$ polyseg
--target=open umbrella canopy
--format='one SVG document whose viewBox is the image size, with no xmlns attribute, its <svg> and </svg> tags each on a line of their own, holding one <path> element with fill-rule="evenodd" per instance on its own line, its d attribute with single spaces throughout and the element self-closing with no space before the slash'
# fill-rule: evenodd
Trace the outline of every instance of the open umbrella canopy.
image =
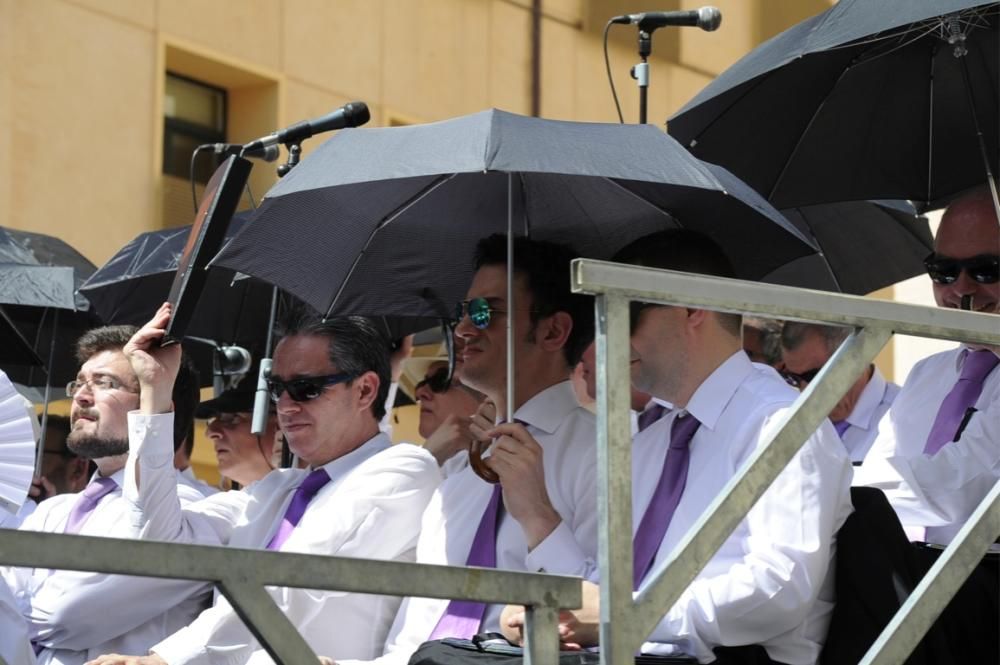
<svg viewBox="0 0 1000 665">
<path fill-rule="evenodd" d="M 998 99 L 998 14 L 1000 3 L 977 0 L 840 0 L 830 9 L 795 26 L 759 46 L 719 76 L 668 121 L 669 133 L 701 158 L 725 166 L 763 194 L 779 208 L 847 200 L 894 199 L 921 202 L 923 208 L 938 207 L 964 189 L 987 182 L 985 158 L 995 174 L 1000 153 Z"/>
<path fill-rule="evenodd" d="M 323 313 L 449 317 L 472 276 L 472 250 L 481 237 L 507 231 L 509 215 L 514 233 L 573 245 L 584 257 L 606 258 L 632 240 L 659 229 L 681 226 L 705 232 L 724 246 L 742 278 L 758 278 L 786 262 L 815 251 L 807 239 L 755 192 L 722 168 L 700 162 L 660 130 L 648 125 L 618 125 L 542 120 L 491 110 L 443 122 L 405 127 L 343 130 L 316 150 L 270 191 L 248 226 L 221 251 L 214 264 L 254 275 L 299 297 Z"/>
<path fill-rule="evenodd" d="M 62 240 L 48 235 L 0 227 L 0 304 L 21 305 L 67 309 L 87 310 L 89 306 L 86 299 L 76 294 L 76 290 L 96 269 L 95 265 Z"/>
<path fill-rule="evenodd" d="M 864 295 L 925 272 L 923 260 L 933 249 L 933 239 L 927 219 L 918 215 L 909 202 L 890 201 L 874 202 L 859 201 L 808 206 L 783 210 L 783 214 L 818 245 L 820 253 L 797 259 L 767 275 L 762 281 L 799 287 L 840 292 L 856 295 Z"/>
</svg>

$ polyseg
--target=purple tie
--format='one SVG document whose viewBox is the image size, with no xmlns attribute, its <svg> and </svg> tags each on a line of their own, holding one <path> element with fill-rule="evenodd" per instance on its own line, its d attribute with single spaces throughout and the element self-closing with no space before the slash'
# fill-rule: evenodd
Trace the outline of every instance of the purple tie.
<svg viewBox="0 0 1000 665">
<path fill-rule="evenodd" d="M 664 406 L 655 403 L 639 414 L 637 419 L 638 431 L 641 432 L 660 419 L 667 410 Z"/>
<path fill-rule="evenodd" d="M 633 589 L 637 590 L 642 580 L 651 568 L 661 543 L 685 488 L 689 462 L 689 443 L 701 423 L 694 416 L 679 414 L 672 424 L 669 447 L 659 481 L 636 533 L 633 544 Z"/>
<path fill-rule="evenodd" d="M 117 488 L 115 481 L 109 477 L 99 477 L 90 483 L 79 495 L 70 513 L 64 532 L 68 534 L 77 534 L 96 507 L 102 498 Z"/>
<path fill-rule="evenodd" d="M 496 568 L 496 532 L 500 514 L 502 487 L 498 484 L 493 486 L 493 491 L 474 537 L 466 565 L 492 568 Z M 469 639 L 479 631 L 486 607 L 485 603 L 462 600 L 451 600 L 429 639 L 434 640 L 449 637 Z"/>
<path fill-rule="evenodd" d="M 924 449 L 924 454 L 934 454 L 946 444 L 954 439 L 968 408 L 973 406 L 982 392 L 984 380 L 1000 361 L 997 355 L 988 350 L 967 351 L 959 378 L 952 389 L 943 400 L 927 439 Z"/>
<path fill-rule="evenodd" d="M 312 471 L 307 475 L 302 483 L 296 490 L 290 503 L 276 532 L 266 547 L 269 550 L 278 550 L 291 534 L 301 519 L 309 503 L 318 491 L 331 480 L 325 469 L 320 468 Z"/>
<path fill-rule="evenodd" d="M 850 423 L 846 419 L 839 421 L 833 422 L 833 424 L 837 433 L 840 438 L 843 438 L 844 433 L 850 428 Z"/>
</svg>

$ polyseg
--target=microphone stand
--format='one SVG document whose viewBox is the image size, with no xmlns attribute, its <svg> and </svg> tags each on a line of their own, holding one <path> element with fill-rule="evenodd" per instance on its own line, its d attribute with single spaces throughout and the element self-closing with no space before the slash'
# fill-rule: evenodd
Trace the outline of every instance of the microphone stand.
<svg viewBox="0 0 1000 665">
<path fill-rule="evenodd" d="M 641 27 L 638 31 L 638 53 L 641 61 L 631 69 L 630 74 L 637 82 L 639 90 L 639 124 L 647 124 L 647 98 L 649 82 L 649 68 L 648 59 L 652 49 L 652 31 L 647 31 Z"/>
</svg>

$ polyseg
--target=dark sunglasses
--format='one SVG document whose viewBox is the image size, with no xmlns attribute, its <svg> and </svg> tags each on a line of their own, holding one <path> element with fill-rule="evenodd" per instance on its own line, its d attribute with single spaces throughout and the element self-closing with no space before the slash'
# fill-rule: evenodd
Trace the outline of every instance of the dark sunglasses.
<svg viewBox="0 0 1000 665">
<path fill-rule="evenodd" d="M 440 394 L 446 392 L 451 386 L 451 382 L 447 368 L 443 367 L 431 374 L 427 376 L 422 380 L 417 383 L 414 389 L 414 394 L 423 387 L 427 386 L 432 392 Z"/>
<path fill-rule="evenodd" d="M 456 322 L 460 322 L 467 314 L 474 327 L 481 330 L 486 329 L 490 324 L 493 313 L 500 314 L 507 312 L 491 307 L 487 299 L 479 297 L 457 303 L 455 314 L 455 318 Z"/>
<path fill-rule="evenodd" d="M 1000 280 L 1000 256 L 996 255 L 984 254 L 965 259 L 957 259 L 941 256 L 933 253 L 923 260 L 927 273 L 934 282 L 940 284 L 952 284 L 958 279 L 963 268 L 975 282 L 982 284 L 992 284 Z"/>
<path fill-rule="evenodd" d="M 326 387 L 353 380 L 357 376 L 349 373 L 339 373 L 330 375 L 294 378 L 288 381 L 284 381 L 270 377 L 267 378 L 267 389 L 272 401 L 277 402 L 286 390 L 293 401 L 300 402 L 310 401 L 320 396 Z"/>
<path fill-rule="evenodd" d="M 790 385 L 798 387 L 798 386 L 812 382 L 820 371 L 823 369 L 820 367 L 800 373 L 796 373 L 786 370 L 781 371 L 781 375 Z"/>
</svg>

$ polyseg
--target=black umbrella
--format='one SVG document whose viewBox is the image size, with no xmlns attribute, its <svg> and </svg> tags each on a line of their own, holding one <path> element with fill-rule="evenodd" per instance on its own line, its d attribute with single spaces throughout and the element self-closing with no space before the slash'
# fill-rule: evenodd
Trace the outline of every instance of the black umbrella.
<svg viewBox="0 0 1000 665">
<path fill-rule="evenodd" d="M 988 172 L 996 173 L 1000 153 L 998 99 L 998 3 L 979 0 L 840 0 L 832 8 L 787 30 L 749 53 L 717 78 L 668 121 L 669 132 L 701 158 L 725 166 L 761 192 L 779 208 L 847 200 L 892 199 L 918 201 L 925 207 L 938 207 L 963 190 L 986 182 Z"/>
<path fill-rule="evenodd" d="M 716 239 L 730 256 L 742 278 L 758 278 L 782 264 L 814 251 L 793 226 L 751 189 L 723 169 L 698 161 L 660 130 L 647 125 L 620 125 L 548 121 L 493 110 L 438 123 L 406 127 L 344 130 L 321 146 L 269 192 L 250 224 L 225 247 L 213 263 L 253 275 L 274 284 L 326 313 L 450 317 L 472 276 L 471 257 L 476 242 L 484 236 L 508 230 L 509 215 L 515 233 L 573 244 L 585 257 L 606 258 L 632 240 L 657 229 L 682 226 L 702 231 Z"/>
<path fill-rule="evenodd" d="M 926 218 L 918 216 L 909 202 L 850 202 L 809 206 L 784 210 L 783 214 L 820 248 L 820 253 L 797 259 L 767 275 L 762 281 L 778 284 L 864 295 L 924 272 L 923 260 L 932 251 L 933 238 Z"/>
</svg>

